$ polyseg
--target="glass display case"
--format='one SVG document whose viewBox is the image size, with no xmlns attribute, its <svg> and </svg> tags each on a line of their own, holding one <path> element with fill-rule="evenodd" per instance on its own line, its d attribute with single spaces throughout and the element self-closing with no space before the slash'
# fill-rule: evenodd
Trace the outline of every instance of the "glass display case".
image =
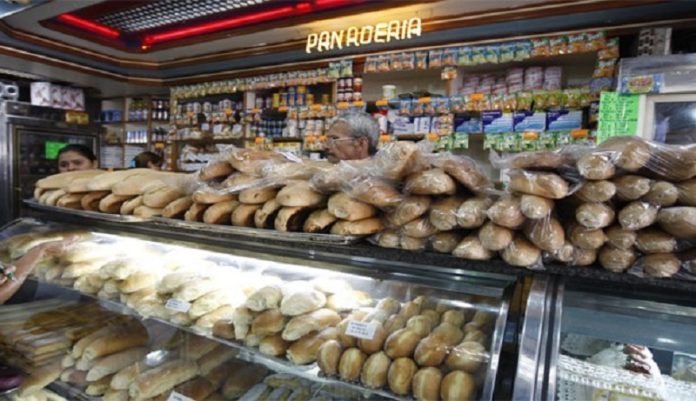
<svg viewBox="0 0 696 401">
<path fill-rule="evenodd" d="M 19 218 L 0 231 L 0 255 L 5 262 L 16 260 L 34 245 L 59 238 L 78 237 L 78 241 L 36 266 L 29 281 L 16 297 L 30 303 L 2 306 L 19 314 L 14 325 L 2 325 L 0 339 L 20 335 L 11 329 L 33 327 L 36 321 L 50 320 L 45 314 L 62 317 L 56 325 L 35 330 L 63 340 L 50 353 L 28 352 L 15 341 L 1 342 L 3 362 L 28 374 L 19 392 L 48 387 L 71 398 L 200 400 L 207 399 L 299 400 L 320 399 L 400 399 L 487 400 L 500 399 L 502 392 L 500 369 L 503 343 L 509 320 L 508 310 L 517 277 L 450 270 L 446 275 L 433 266 L 394 264 L 356 257 L 352 263 L 324 259 L 309 251 L 306 258 L 285 255 L 279 245 L 265 253 L 201 238 L 197 240 L 161 237 L 122 225 L 80 225 Z M 115 379 L 136 370 L 139 375 L 126 386 Z M 27 361 L 17 357 L 18 350 L 44 359 Z M 36 367 L 40 364 L 55 367 L 49 375 Z M 3 319 L 12 314 L 0 311 Z"/>
</svg>

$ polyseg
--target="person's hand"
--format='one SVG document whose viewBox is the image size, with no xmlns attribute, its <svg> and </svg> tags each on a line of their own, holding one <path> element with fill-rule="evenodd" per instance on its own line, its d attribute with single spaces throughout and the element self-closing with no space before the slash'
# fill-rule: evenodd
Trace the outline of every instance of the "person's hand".
<svg viewBox="0 0 696 401">
<path fill-rule="evenodd" d="M 629 344 L 624 346 L 624 353 L 628 355 L 628 361 L 625 367 L 628 370 L 635 372 L 653 376 L 660 375 L 659 369 L 653 358 L 651 351 L 646 347 L 638 345 Z"/>
<path fill-rule="evenodd" d="M 80 239 L 80 236 L 71 234 L 67 235 L 61 240 L 52 241 L 43 243 L 33 248 L 43 256 L 56 256 L 60 255 L 66 251 Z"/>
</svg>

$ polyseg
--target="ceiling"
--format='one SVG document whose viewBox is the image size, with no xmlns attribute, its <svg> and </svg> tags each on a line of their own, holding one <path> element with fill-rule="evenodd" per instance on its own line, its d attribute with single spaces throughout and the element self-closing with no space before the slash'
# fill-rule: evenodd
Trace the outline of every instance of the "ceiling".
<svg viewBox="0 0 696 401">
<path fill-rule="evenodd" d="M 74 82 L 80 85 L 96 85 L 105 96 L 135 91 L 146 92 L 168 86 L 203 80 L 223 79 L 281 69 L 308 68 L 333 57 L 342 57 L 395 49 L 394 44 L 373 45 L 309 55 L 304 50 L 306 35 L 324 30 L 337 30 L 381 22 L 419 17 L 423 20 L 423 35 L 400 45 L 409 47 L 438 45 L 555 31 L 649 21 L 696 17 L 696 2 L 676 2 L 665 8 L 666 0 L 619 1 L 613 0 L 435 0 L 427 1 L 371 0 L 346 2 L 342 0 L 171 0 L 143 1 L 63 0 L 57 1 L 33 0 L 33 5 L 0 20 L 0 67 L 32 70 L 51 79 Z M 146 49 L 132 36 L 160 33 L 220 20 L 220 12 L 213 12 L 211 8 L 237 3 L 251 3 L 247 10 L 263 12 L 271 7 L 286 7 L 300 2 L 315 4 L 338 4 L 342 6 L 291 18 L 257 22 L 225 30 L 154 44 Z M 90 32 L 60 25 L 55 18 L 66 13 L 119 31 L 129 42 L 125 44 L 94 39 Z M 201 10 L 196 17 L 195 7 L 187 9 L 166 7 L 176 2 L 198 6 Z M 233 8 L 225 13 L 225 18 L 233 19 L 246 14 Z M 191 13 L 195 18 L 184 21 Z"/>
</svg>

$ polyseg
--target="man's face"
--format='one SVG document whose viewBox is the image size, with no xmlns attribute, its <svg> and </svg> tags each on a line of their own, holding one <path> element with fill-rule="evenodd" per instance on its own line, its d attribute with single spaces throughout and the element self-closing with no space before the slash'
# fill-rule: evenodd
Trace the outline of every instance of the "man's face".
<svg viewBox="0 0 696 401">
<path fill-rule="evenodd" d="M 344 123 L 336 123 L 332 128 L 328 135 L 327 141 L 325 145 L 326 156 L 329 162 L 335 164 L 342 160 L 357 160 L 367 158 L 369 155 L 368 139 L 364 137 L 358 138 L 352 138 L 349 134 L 349 126 Z"/>
</svg>

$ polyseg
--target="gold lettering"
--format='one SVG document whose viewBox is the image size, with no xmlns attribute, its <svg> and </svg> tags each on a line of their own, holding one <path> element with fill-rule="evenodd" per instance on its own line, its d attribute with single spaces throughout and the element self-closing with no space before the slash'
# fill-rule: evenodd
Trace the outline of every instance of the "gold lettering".
<svg viewBox="0 0 696 401">
<path fill-rule="evenodd" d="M 317 51 L 326 51 L 331 49 L 330 46 L 330 34 L 328 31 L 324 31 L 320 33 L 318 42 Z"/>
<path fill-rule="evenodd" d="M 360 46 L 359 39 L 359 31 L 357 27 L 352 26 L 348 28 L 347 32 L 346 45 L 347 47 L 351 46 L 351 44 L 354 46 Z"/>
<path fill-rule="evenodd" d="M 378 23 L 375 27 L 374 42 L 377 43 L 384 43 L 387 36 L 387 30 L 388 26 L 387 23 Z"/>
<path fill-rule="evenodd" d="M 391 39 L 398 40 L 400 39 L 400 34 L 399 36 L 400 28 L 400 23 L 398 20 L 394 20 L 389 22 L 388 27 L 388 33 L 387 42 L 391 41 Z"/>
<path fill-rule="evenodd" d="M 408 28 L 408 37 L 409 39 L 414 36 L 416 36 L 420 37 L 421 35 L 422 28 L 421 27 L 421 19 L 417 17 L 416 17 L 409 19 Z"/>
<path fill-rule="evenodd" d="M 306 48 L 306 53 L 311 53 L 312 48 L 316 48 L 318 41 L 318 35 L 315 33 L 313 33 L 308 35 L 307 39 Z"/>
<path fill-rule="evenodd" d="M 331 41 L 330 48 L 332 49 L 339 48 L 337 49 L 342 49 L 343 45 L 343 35 L 345 31 L 341 30 L 342 31 L 335 31 L 331 33 Z"/>
<path fill-rule="evenodd" d="M 408 25 L 407 20 L 403 20 L 401 24 L 401 32 L 399 40 L 400 39 L 405 39 L 406 37 Z"/>
<path fill-rule="evenodd" d="M 362 27 L 360 36 L 360 40 L 362 45 L 367 45 L 371 43 L 374 30 L 374 27 L 370 25 L 367 25 Z"/>
</svg>

